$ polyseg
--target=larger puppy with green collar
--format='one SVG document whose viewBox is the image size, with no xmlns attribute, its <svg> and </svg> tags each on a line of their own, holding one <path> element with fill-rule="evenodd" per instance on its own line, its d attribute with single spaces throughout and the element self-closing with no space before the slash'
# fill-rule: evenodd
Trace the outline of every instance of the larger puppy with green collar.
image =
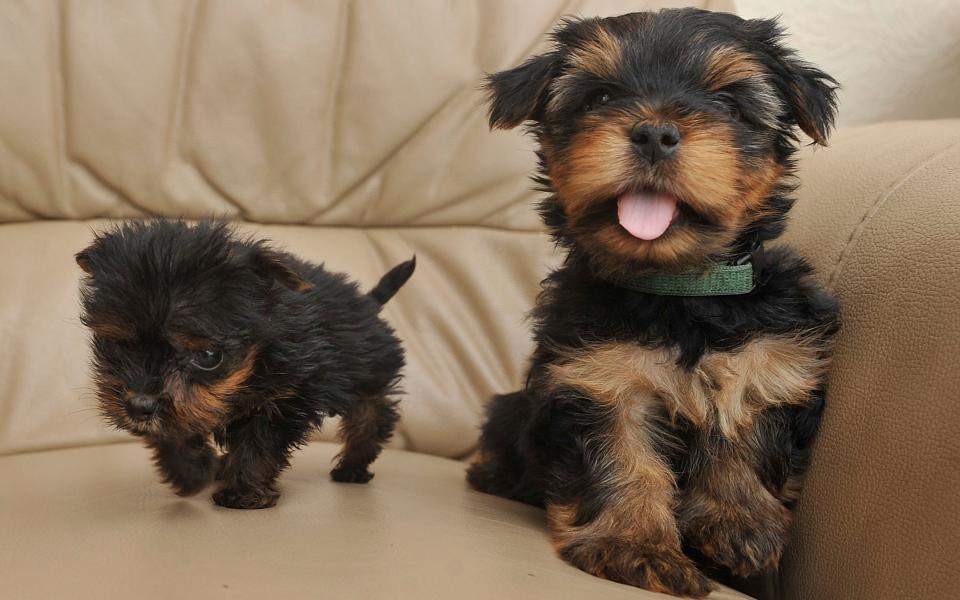
<svg viewBox="0 0 960 600">
<path fill-rule="evenodd" d="M 560 246 L 569 251 L 564 264 L 545 280 L 533 314 L 536 348 L 524 390 L 493 399 L 482 432 L 481 449 L 467 479 L 479 490 L 545 506 L 551 535 L 559 555 L 583 570 L 613 580 L 678 595 L 701 596 L 710 592 L 705 572 L 747 577 L 778 567 L 824 401 L 824 380 L 839 322 L 836 302 L 812 281 L 810 267 L 789 248 L 764 250 L 764 243 L 781 235 L 792 200 L 789 182 L 797 128 L 824 145 L 835 115 L 835 81 L 783 47 L 777 23 L 689 9 L 567 21 L 554 32 L 552 50 L 489 78 L 491 127 L 510 128 L 525 123 L 539 142 L 540 169 L 537 180 L 548 194 L 539 209 Z"/>
</svg>

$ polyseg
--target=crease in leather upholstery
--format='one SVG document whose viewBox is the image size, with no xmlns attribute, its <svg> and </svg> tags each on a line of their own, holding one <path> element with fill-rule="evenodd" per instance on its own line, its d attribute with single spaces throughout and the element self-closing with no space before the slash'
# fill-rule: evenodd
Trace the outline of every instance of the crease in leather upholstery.
<svg viewBox="0 0 960 600">
<path fill-rule="evenodd" d="M 904 185 L 919 172 L 933 162 L 948 152 L 960 145 L 960 141 L 943 149 L 938 149 L 912 167 L 878 196 L 876 201 L 865 211 L 862 220 L 851 233 L 845 245 L 839 254 L 835 264 L 826 279 L 825 285 L 830 289 L 834 287 L 837 279 L 841 274 L 845 260 L 850 251 L 854 247 L 871 220 L 883 207 L 886 202 Z"/>
</svg>

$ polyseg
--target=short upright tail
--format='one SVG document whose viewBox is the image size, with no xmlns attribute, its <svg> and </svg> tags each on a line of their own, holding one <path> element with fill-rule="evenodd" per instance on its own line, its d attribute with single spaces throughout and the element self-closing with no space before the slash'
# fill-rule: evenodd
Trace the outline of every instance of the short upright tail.
<svg viewBox="0 0 960 600">
<path fill-rule="evenodd" d="M 372 298 L 382 306 L 395 295 L 398 290 L 405 284 L 414 272 L 416 264 L 416 257 L 397 265 L 383 276 L 377 284 L 368 294 Z"/>
</svg>

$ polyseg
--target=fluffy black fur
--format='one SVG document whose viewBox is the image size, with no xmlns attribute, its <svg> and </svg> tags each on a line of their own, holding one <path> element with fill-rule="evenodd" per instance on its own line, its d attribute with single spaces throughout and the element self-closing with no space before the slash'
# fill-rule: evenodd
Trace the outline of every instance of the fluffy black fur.
<svg viewBox="0 0 960 600">
<path fill-rule="evenodd" d="M 368 295 L 346 277 L 279 251 L 264 241 L 242 238 L 224 223 L 207 222 L 191 225 L 177 221 L 155 220 L 123 223 L 97 235 L 94 243 L 76 256 L 87 275 L 82 283 L 83 322 L 91 328 L 94 372 L 104 416 L 113 425 L 144 438 L 152 449 L 161 475 L 179 494 L 195 494 L 218 477 L 223 482 L 213 499 L 220 505 L 233 508 L 262 508 L 274 505 L 278 495 L 275 479 L 288 464 L 292 451 L 305 443 L 310 432 L 331 414 L 343 417 L 344 450 L 331 476 L 338 481 L 366 482 L 372 476 L 367 469 L 391 435 L 397 419 L 395 393 L 404 363 L 404 352 L 391 327 L 378 315 L 382 306 L 410 277 L 416 265 L 412 259 L 391 270 Z M 225 452 L 221 460 L 211 444 L 213 440 Z M 130 408 L 137 402 L 148 414 Z"/>
<path fill-rule="evenodd" d="M 542 506 L 551 462 L 575 449 L 568 434 L 553 438 L 530 430 L 531 425 L 569 433 L 567 425 L 556 425 L 555 400 L 531 392 L 542 383 L 544 368 L 558 359 L 557 350 L 581 349 L 601 339 L 633 342 L 652 347 L 677 347 L 680 351 L 679 362 L 692 369 L 707 351 L 732 351 L 760 333 L 787 334 L 798 331 L 819 330 L 832 337 L 839 327 L 837 303 L 810 280 L 810 267 L 783 247 L 770 253 L 771 263 L 752 293 L 743 296 L 683 297 L 660 296 L 632 291 L 593 277 L 585 263 L 575 264 L 572 257 L 543 282 L 543 289 L 533 313 L 536 346 L 527 380 L 528 397 L 523 391 L 496 397 L 490 406 L 480 445 L 505 449 L 517 461 L 503 461 L 502 467 L 523 466 L 486 484 L 496 485 L 498 494 Z M 792 426 L 766 431 L 771 452 L 763 474 L 772 489 L 781 487 L 789 475 L 803 470 L 807 464 L 809 449 L 822 409 L 823 398 L 821 393 L 803 408 L 779 408 L 773 420 L 787 419 Z M 675 457 L 675 470 L 681 482 L 698 456 Z"/>
<path fill-rule="evenodd" d="M 491 127 L 508 128 L 524 124 L 540 143 L 540 172 L 534 179 L 549 195 L 540 204 L 541 215 L 560 246 L 569 252 L 562 266 L 548 276 L 532 313 L 536 348 L 524 390 L 493 398 L 482 430 L 479 459 L 469 469 L 468 480 L 476 489 L 537 505 L 578 506 L 575 526 L 588 525 L 622 499 L 611 489 L 599 442 L 612 429 L 611 411 L 581 391 L 551 386 L 549 366 L 601 343 L 614 342 L 675 350 L 678 364 L 692 372 L 707 353 L 734 352 L 756 337 L 813 334 L 822 339 L 826 353 L 840 325 L 836 301 L 813 282 L 809 265 L 785 246 L 766 251 L 765 266 L 750 293 L 736 296 L 678 297 L 639 293 L 612 283 L 605 273 L 633 274 L 701 268 L 733 260 L 782 233 L 794 186 L 791 178 L 798 125 L 818 143 L 825 144 L 836 110 L 835 80 L 800 60 L 782 44 L 782 31 L 774 20 L 744 20 L 730 15 L 684 8 L 604 19 L 566 20 L 553 35 L 554 49 L 513 69 L 489 76 Z M 751 168 L 765 160 L 782 168 L 782 175 L 764 196 L 760 209 L 718 251 L 680 253 L 672 264 L 616 256 L 582 232 L 616 222 L 615 200 L 601 196 L 591 199 L 593 211 L 574 228 L 567 217 L 568 201 L 550 176 L 558 168 L 568 179 L 597 176 L 565 164 L 585 130 L 606 116 L 614 119 L 649 105 L 681 120 L 695 114 L 702 122 L 717 123 L 733 132 L 738 161 Z M 751 433 L 757 478 L 775 495 L 805 470 L 825 399 L 822 381 L 805 404 L 773 407 L 760 414 Z M 657 451 L 673 471 L 679 496 L 721 452 L 725 443 L 717 429 L 705 431 L 662 413 L 651 415 L 645 426 L 656 430 Z M 638 563 L 636 573 L 607 567 L 599 554 L 584 560 L 575 543 L 558 545 L 561 555 L 582 568 L 622 582 L 695 597 L 708 592 L 705 580 Z M 720 47 L 734 47 L 764 69 L 764 88 L 754 79 L 735 83 L 720 90 L 707 90 L 704 83 L 709 57 Z M 610 36 L 622 49 L 615 79 L 581 70 L 572 57 L 582 49 L 596 47 Z M 703 174 L 673 171 L 669 161 L 653 166 L 638 161 L 629 181 L 609 183 L 619 193 L 634 186 L 667 186 L 678 176 L 694 180 Z M 683 207 L 676 226 L 696 229 L 708 242 L 727 226 Z M 689 546 L 684 549 L 710 575 L 736 583 L 729 569 Z M 791 509 L 796 498 L 783 494 L 782 502 Z M 758 552 L 779 556 L 779 548 L 768 547 Z"/>
</svg>

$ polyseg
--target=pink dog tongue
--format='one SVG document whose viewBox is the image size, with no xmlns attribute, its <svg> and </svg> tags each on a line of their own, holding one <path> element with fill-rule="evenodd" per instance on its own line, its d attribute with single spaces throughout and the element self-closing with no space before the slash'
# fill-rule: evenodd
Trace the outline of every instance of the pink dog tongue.
<svg viewBox="0 0 960 600">
<path fill-rule="evenodd" d="M 635 237 L 645 240 L 653 240 L 658 238 L 667 230 L 677 212 L 677 200 L 673 195 L 658 193 L 635 193 L 621 195 L 618 199 L 618 217 L 620 225 Z"/>
</svg>

